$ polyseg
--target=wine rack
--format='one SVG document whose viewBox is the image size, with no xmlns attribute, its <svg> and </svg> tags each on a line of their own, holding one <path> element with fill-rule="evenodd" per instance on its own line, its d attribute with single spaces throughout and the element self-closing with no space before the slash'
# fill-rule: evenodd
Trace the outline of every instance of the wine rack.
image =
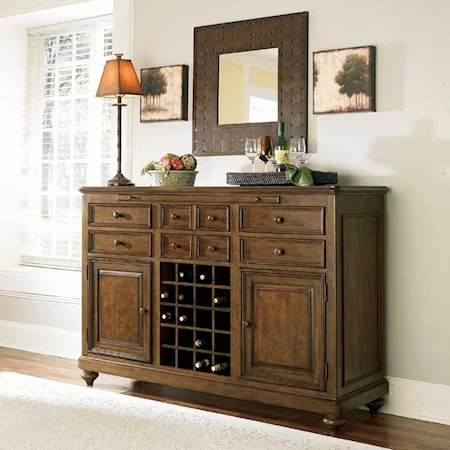
<svg viewBox="0 0 450 450">
<path fill-rule="evenodd" d="M 231 336 L 230 267 L 197 264 L 175 263 L 163 262 L 160 266 L 160 330 L 161 354 L 160 365 L 224 376 L 230 376 L 230 340 Z"/>
</svg>

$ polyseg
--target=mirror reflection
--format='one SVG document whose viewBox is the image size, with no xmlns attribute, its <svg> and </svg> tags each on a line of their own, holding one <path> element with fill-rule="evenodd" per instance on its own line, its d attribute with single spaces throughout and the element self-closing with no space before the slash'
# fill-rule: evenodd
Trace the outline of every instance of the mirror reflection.
<svg viewBox="0 0 450 450">
<path fill-rule="evenodd" d="M 278 122 L 278 48 L 267 49 L 219 55 L 219 62 L 218 125 L 246 123 Z"/>
</svg>

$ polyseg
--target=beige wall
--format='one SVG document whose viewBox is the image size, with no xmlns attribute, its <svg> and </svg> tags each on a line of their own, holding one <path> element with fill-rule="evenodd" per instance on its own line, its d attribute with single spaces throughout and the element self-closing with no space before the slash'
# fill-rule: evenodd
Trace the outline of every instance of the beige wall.
<svg viewBox="0 0 450 450">
<path fill-rule="evenodd" d="M 244 65 L 225 60 L 221 60 L 220 63 L 219 90 L 219 123 L 227 124 L 238 123 L 243 123 L 245 115 L 244 90 Z"/>
<path fill-rule="evenodd" d="M 176 64 L 189 64 L 192 78 L 193 44 L 193 27 L 198 26 L 303 11 L 310 11 L 310 51 L 366 45 L 377 45 L 377 113 L 315 116 L 310 112 L 309 147 L 315 154 L 311 161 L 311 168 L 338 170 L 342 184 L 387 185 L 391 190 L 387 198 L 387 311 L 387 354 L 388 374 L 392 376 L 446 384 L 450 385 L 450 297 L 449 293 L 450 263 L 450 101 L 450 45 L 448 26 L 450 19 L 450 2 L 446 0 L 381 0 L 372 2 L 355 0 L 314 0 L 274 2 L 270 0 L 193 1 L 173 0 L 158 3 L 145 0 L 135 0 L 135 19 L 134 62 L 137 68 Z M 137 102 L 135 102 L 133 169 L 133 180 L 138 184 L 145 184 L 139 173 L 142 166 L 170 149 L 182 154 L 191 151 L 192 126 L 190 122 L 155 124 L 139 124 Z M 248 161 L 244 156 L 204 157 L 199 162 L 199 185 L 224 185 L 226 172 L 249 169 Z M 310 93 L 312 89 L 312 68 L 310 64 Z"/>
</svg>

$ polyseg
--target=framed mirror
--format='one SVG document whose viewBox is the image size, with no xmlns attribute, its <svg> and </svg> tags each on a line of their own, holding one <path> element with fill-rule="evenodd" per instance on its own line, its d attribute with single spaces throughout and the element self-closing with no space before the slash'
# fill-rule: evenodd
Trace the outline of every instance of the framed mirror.
<svg viewBox="0 0 450 450">
<path fill-rule="evenodd" d="M 276 139 L 278 121 L 284 121 L 287 140 L 292 136 L 307 136 L 308 90 L 308 13 L 301 13 L 194 28 L 194 102 L 193 125 L 193 153 L 197 156 L 243 154 L 245 139 L 249 137 L 257 138 L 262 135 L 269 135 Z"/>
</svg>

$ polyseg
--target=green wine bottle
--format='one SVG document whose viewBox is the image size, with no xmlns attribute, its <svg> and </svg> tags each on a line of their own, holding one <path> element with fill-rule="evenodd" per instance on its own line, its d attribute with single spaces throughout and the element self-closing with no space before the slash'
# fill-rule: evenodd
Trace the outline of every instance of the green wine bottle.
<svg viewBox="0 0 450 450">
<path fill-rule="evenodd" d="M 284 136 L 285 130 L 284 122 L 278 122 L 278 137 L 274 147 L 275 153 L 275 159 L 277 163 L 277 171 L 285 171 L 285 164 L 288 164 L 290 159 L 290 149 L 287 141 Z"/>
</svg>

